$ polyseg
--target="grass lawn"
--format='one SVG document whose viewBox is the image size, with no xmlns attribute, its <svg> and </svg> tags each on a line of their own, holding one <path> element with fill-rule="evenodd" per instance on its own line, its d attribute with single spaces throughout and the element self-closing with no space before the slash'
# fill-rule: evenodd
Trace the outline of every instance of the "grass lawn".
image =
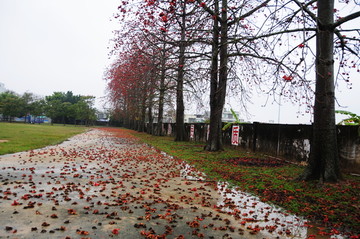
<svg viewBox="0 0 360 239">
<path fill-rule="evenodd" d="M 304 216 L 319 226 L 319 233 L 326 237 L 339 231 L 346 232 L 350 236 L 359 236 L 360 228 L 360 177 L 344 175 L 344 180 L 336 184 L 327 184 L 319 185 L 318 182 L 306 182 L 293 180 L 300 174 L 304 168 L 302 166 L 280 161 L 280 165 L 276 165 L 279 161 L 262 155 L 244 151 L 238 148 L 228 147 L 225 151 L 219 152 L 207 152 L 203 150 L 204 143 L 192 142 L 174 142 L 173 137 L 157 137 L 142 133 L 131 131 L 133 135 L 140 138 L 145 142 L 169 154 L 186 161 L 207 174 L 209 178 L 228 181 L 246 191 L 254 194 L 260 197 L 262 201 L 273 203 L 282 207 L 292 213 Z M 260 163 L 262 159 L 265 164 Z"/>
<path fill-rule="evenodd" d="M 77 134 L 83 132 L 89 128 L 78 126 L 69 126 L 41 124 L 42 125 L 36 124 L 12 123 L 0 123 L 0 155 L 24 151 L 39 148 L 45 147 L 46 146 L 60 143 L 70 137 Z"/>
</svg>

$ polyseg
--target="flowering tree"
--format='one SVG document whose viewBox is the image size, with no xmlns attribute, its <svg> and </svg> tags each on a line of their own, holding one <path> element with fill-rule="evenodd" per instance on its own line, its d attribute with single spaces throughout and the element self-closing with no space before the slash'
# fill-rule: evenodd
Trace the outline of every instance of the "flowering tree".
<svg viewBox="0 0 360 239">
<path fill-rule="evenodd" d="M 106 79 L 108 80 L 108 89 L 111 101 L 119 116 L 120 116 L 125 120 L 125 124 L 129 126 L 132 125 L 138 130 L 143 131 L 144 129 L 146 110 L 148 101 L 153 98 L 149 97 L 153 92 L 152 88 L 153 84 L 152 65 L 151 59 L 146 55 L 135 45 L 133 45 L 128 52 L 123 52 L 119 54 L 116 62 L 112 64 L 107 73 Z"/>
<path fill-rule="evenodd" d="M 336 181 L 340 176 L 337 152 L 334 115 L 336 77 L 349 82 L 349 68 L 357 68 L 359 59 L 359 39 L 357 33 L 360 29 L 348 27 L 347 23 L 359 17 L 358 4 L 347 1 L 337 3 L 345 5 L 341 10 L 351 5 L 352 9 L 343 14 L 334 7 L 334 1 L 319 0 L 299 1 L 244 0 L 240 2 L 233 0 L 189 0 L 185 1 L 175 0 L 163 1 L 147 0 L 136 8 L 135 20 L 137 27 L 131 26 L 131 32 L 141 32 L 145 39 L 151 39 L 151 45 L 157 46 L 159 58 L 158 64 L 159 88 L 159 123 L 161 123 L 161 108 L 166 81 L 171 82 L 169 72 L 176 72 L 177 103 L 179 130 L 182 126 L 183 105 L 182 101 L 184 74 L 191 69 L 185 60 L 190 54 L 186 47 L 192 46 L 193 53 L 192 57 L 198 57 L 198 61 L 206 61 L 209 67 L 210 89 L 210 134 L 205 150 L 215 151 L 222 149 L 221 134 L 221 116 L 229 86 L 234 89 L 240 86 L 240 98 L 248 100 L 245 84 L 250 89 L 257 87 L 275 101 L 282 97 L 306 106 L 306 112 L 314 112 L 314 136 L 311 146 L 311 155 L 308 167 L 300 179 L 319 179 L 327 181 Z M 130 11 L 127 4 L 123 4 L 120 10 L 124 12 Z M 338 60 L 339 70 L 335 74 L 334 67 L 334 60 Z M 315 68 L 316 80 L 310 79 Z M 196 24 L 188 25 L 189 19 L 193 19 Z M 117 44 L 125 45 L 122 38 Z M 191 39 L 188 35 L 197 36 Z"/>
<path fill-rule="evenodd" d="M 239 34 L 243 34 L 247 31 L 247 27 L 239 27 L 240 22 L 252 17 L 261 9 L 266 6 L 267 1 L 258 3 L 257 1 L 243 1 L 243 2 L 223 0 L 205 1 L 198 0 L 197 3 L 209 16 L 212 21 L 212 40 L 210 80 L 210 132 L 208 141 L 205 149 L 209 151 L 214 151 L 223 150 L 221 133 L 222 125 L 222 112 L 225 102 L 229 71 L 229 59 L 230 55 L 229 46 L 232 42 Z"/>
<path fill-rule="evenodd" d="M 174 88 L 176 93 L 176 120 L 177 124 L 176 136 L 176 140 L 184 140 L 184 128 L 183 124 L 184 118 L 184 83 L 186 81 L 186 69 L 189 65 L 186 61 L 188 53 L 185 49 L 196 41 L 189 39 L 194 38 L 193 34 L 194 24 L 201 22 L 194 16 L 198 8 L 184 0 L 177 1 L 173 0 L 165 1 L 147 1 L 135 3 L 136 7 L 128 2 L 124 2 L 120 9 L 118 17 L 121 24 L 126 23 L 125 30 L 119 32 L 116 41 L 115 48 L 123 48 L 119 51 L 123 51 L 124 45 L 131 44 L 146 44 L 146 47 L 138 47 L 146 54 L 152 57 L 156 67 L 154 73 L 158 79 L 156 82 L 158 88 L 156 97 L 157 101 L 157 123 L 162 125 L 165 104 L 172 101 L 169 97 L 172 93 Z M 155 133 L 162 136 L 162 128 L 158 127 Z M 150 112 L 148 118 L 151 119 Z M 136 12 L 131 11 L 135 8 Z"/>
</svg>

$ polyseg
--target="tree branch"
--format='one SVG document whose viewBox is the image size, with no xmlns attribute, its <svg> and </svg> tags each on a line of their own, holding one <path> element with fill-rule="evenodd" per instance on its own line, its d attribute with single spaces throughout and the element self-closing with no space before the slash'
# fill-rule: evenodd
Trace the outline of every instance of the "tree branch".
<svg viewBox="0 0 360 239">
<path fill-rule="evenodd" d="M 310 11 L 307 7 L 313 3 L 317 2 L 317 0 L 313 0 L 308 3 L 304 5 L 305 4 L 298 2 L 300 1 L 294 0 L 293 1 L 302 9 L 316 22 L 317 20 L 317 18 L 315 14 Z"/>
<path fill-rule="evenodd" d="M 248 12 L 240 16 L 236 19 L 229 23 L 228 26 L 230 26 L 249 16 L 250 16 L 258 10 L 267 5 L 270 1 L 271 0 L 266 0 L 266 1 L 262 3 L 258 6 L 254 8 Z"/>
<path fill-rule="evenodd" d="M 334 23 L 333 27 L 335 28 L 339 26 L 344 23 L 354 19 L 358 17 L 360 17 L 360 11 L 356 12 L 340 19 Z"/>
<path fill-rule="evenodd" d="M 316 32 L 317 29 L 315 28 L 297 28 L 299 29 L 283 30 L 285 31 L 274 32 L 262 35 L 254 36 L 255 37 L 250 37 L 236 38 L 232 43 L 238 42 L 242 40 L 252 41 L 255 40 L 263 38 L 271 37 L 272 36 L 284 34 L 289 33 L 298 32 L 307 31 L 311 31 Z"/>
</svg>

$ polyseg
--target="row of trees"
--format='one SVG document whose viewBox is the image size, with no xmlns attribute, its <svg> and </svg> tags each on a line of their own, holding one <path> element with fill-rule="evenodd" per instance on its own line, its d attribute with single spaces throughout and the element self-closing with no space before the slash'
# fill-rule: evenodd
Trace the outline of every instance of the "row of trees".
<svg viewBox="0 0 360 239">
<path fill-rule="evenodd" d="M 44 98 L 36 96 L 31 93 L 24 93 L 23 95 L 19 95 L 14 92 L 8 91 L 0 94 L 0 112 L 3 120 L 11 122 L 14 117 L 24 117 L 25 123 L 28 119 L 29 114 L 34 117 L 42 116 L 46 116 L 52 119 L 52 123 L 66 123 L 75 124 L 79 123 L 88 125 L 96 120 L 96 110 L 94 107 L 94 103 L 95 97 L 89 96 L 74 95 L 71 91 L 65 92 L 55 92 L 51 95 Z"/>
<path fill-rule="evenodd" d="M 305 106 L 305 110 L 314 113 L 314 137 L 312 142 L 309 166 L 300 179 L 317 179 L 328 181 L 336 181 L 341 177 L 338 164 L 335 124 L 335 85 L 342 80 L 348 84 L 351 72 L 359 72 L 359 26 L 352 27 L 348 23 L 360 16 L 360 7 L 357 2 L 340 0 L 335 4 L 334 0 L 308 0 L 301 3 L 297 0 L 283 1 L 261 0 L 146 0 L 141 2 L 123 1 L 117 16 L 122 27 L 117 33 L 113 53 L 115 60 L 108 70 L 106 76 L 110 98 L 117 115 L 127 121 L 136 123 L 138 129 L 142 130 L 145 122 L 153 122 L 154 111 L 158 123 L 162 124 L 164 108 L 176 105 L 176 140 L 180 141 L 184 140 L 184 98 L 188 97 L 192 101 L 199 98 L 200 102 L 208 101 L 210 106 L 210 132 L 206 150 L 213 151 L 222 150 L 221 133 L 221 116 L 227 95 L 236 97 L 245 110 L 254 92 L 262 92 L 268 95 L 269 101 L 279 101 L 280 97 Z M 162 135 L 161 127 L 158 127 L 157 135 Z"/>
</svg>

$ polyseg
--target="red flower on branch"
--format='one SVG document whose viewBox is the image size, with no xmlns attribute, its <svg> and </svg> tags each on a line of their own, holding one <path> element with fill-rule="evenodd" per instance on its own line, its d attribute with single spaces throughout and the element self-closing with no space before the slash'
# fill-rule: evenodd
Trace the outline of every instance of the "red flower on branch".
<svg viewBox="0 0 360 239">
<path fill-rule="evenodd" d="M 165 15 L 164 14 L 161 18 L 163 22 L 167 22 L 168 20 L 167 16 Z"/>
<path fill-rule="evenodd" d="M 293 77 L 291 76 L 284 75 L 282 78 L 286 81 L 290 82 L 291 81 L 293 80 Z"/>
</svg>

